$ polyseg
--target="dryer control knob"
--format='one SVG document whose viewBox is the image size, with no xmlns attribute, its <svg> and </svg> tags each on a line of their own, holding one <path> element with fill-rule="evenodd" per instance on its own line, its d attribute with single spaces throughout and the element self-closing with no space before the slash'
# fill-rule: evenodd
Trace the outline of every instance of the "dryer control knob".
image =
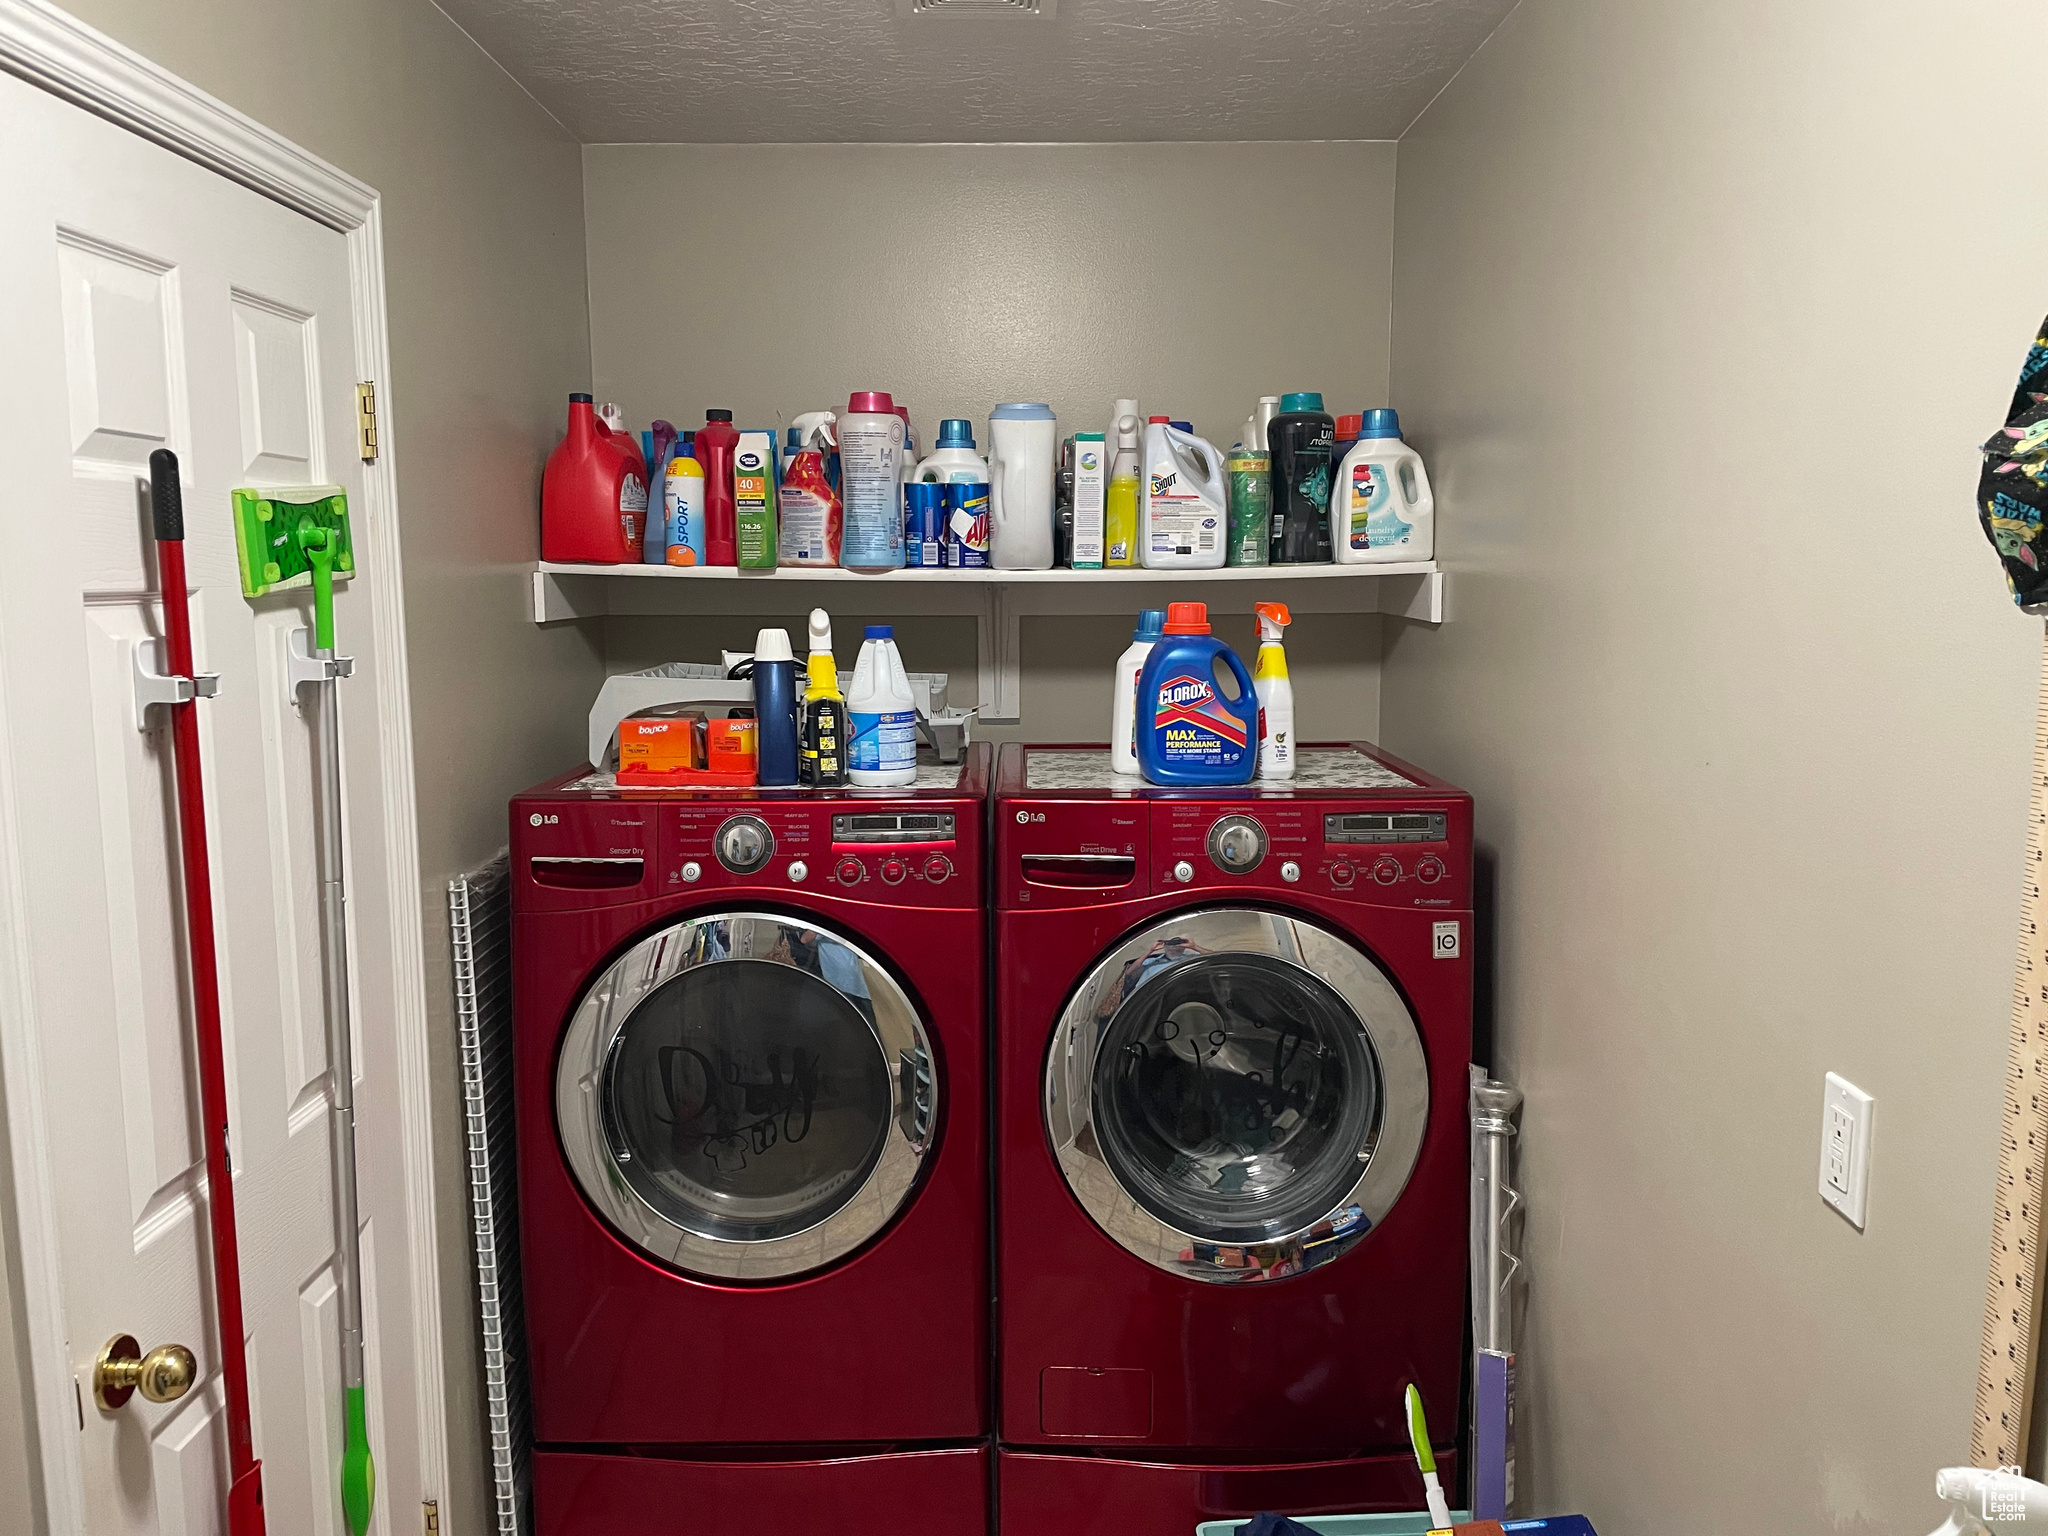
<svg viewBox="0 0 2048 1536">
<path fill-rule="evenodd" d="M 848 856 L 841 859 L 836 866 L 835 875 L 839 882 L 846 885 L 859 884 L 865 872 L 859 859 Z"/>
<path fill-rule="evenodd" d="M 692 860 L 684 863 L 681 868 L 680 875 L 683 882 L 688 883 L 696 883 L 702 876 L 702 866 L 696 861 Z"/>
<path fill-rule="evenodd" d="M 748 815 L 736 815 L 726 819 L 715 833 L 714 846 L 720 863 L 732 873 L 742 875 L 754 873 L 765 865 L 774 852 L 775 842 L 771 830 L 760 818 Z"/>
<path fill-rule="evenodd" d="M 1418 864 L 1416 872 L 1418 878 L 1425 883 L 1432 884 L 1443 878 L 1446 872 L 1446 866 L 1436 857 L 1426 857 Z"/>
<path fill-rule="evenodd" d="M 807 879 L 808 873 L 808 867 L 806 862 L 802 860 L 794 860 L 788 865 L 787 872 L 788 879 L 793 883 L 801 883 Z"/>
<path fill-rule="evenodd" d="M 935 854 L 927 858 L 923 866 L 923 878 L 928 882 L 936 883 L 943 882 L 951 876 L 954 868 L 947 856 Z"/>
<path fill-rule="evenodd" d="M 1375 864 L 1371 872 L 1373 880 L 1383 885 L 1391 885 L 1397 883 L 1401 877 L 1401 868 L 1393 859 L 1382 859 Z"/>
<path fill-rule="evenodd" d="M 884 882 L 890 884 L 901 884 L 908 874 L 907 867 L 901 859 L 891 858 L 883 861 L 880 867 L 880 875 Z"/>
<path fill-rule="evenodd" d="M 1194 868 L 1191 862 L 1182 860 L 1173 865 L 1172 876 L 1177 882 L 1184 883 L 1190 882 L 1194 876 Z"/>
<path fill-rule="evenodd" d="M 1299 864 L 1293 860 L 1287 860 L 1280 865 L 1280 874 L 1283 881 L 1291 884 L 1300 881 L 1301 871 Z"/>
<path fill-rule="evenodd" d="M 1349 863 L 1339 862 L 1330 867 L 1329 876 L 1333 885 L 1340 888 L 1348 888 L 1355 880 L 1355 870 Z"/>
</svg>

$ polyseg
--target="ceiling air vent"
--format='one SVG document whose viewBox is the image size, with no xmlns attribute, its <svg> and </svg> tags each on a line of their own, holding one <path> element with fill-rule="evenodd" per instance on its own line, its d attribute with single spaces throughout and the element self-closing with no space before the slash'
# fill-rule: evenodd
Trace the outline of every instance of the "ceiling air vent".
<svg viewBox="0 0 2048 1536">
<path fill-rule="evenodd" d="M 939 16 L 962 17 L 1051 16 L 1056 14 L 1058 0 L 894 0 L 898 17 L 934 17 Z"/>
</svg>

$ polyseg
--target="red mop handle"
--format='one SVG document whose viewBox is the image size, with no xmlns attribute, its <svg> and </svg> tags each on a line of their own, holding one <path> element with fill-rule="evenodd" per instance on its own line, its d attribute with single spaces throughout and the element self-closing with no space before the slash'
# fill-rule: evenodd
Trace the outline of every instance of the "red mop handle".
<svg viewBox="0 0 2048 1536">
<path fill-rule="evenodd" d="M 228 1109 L 196 699 L 171 705 L 179 827 L 197 1038 L 211 1241 L 231 1473 L 228 1507 L 230 1536 L 264 1536 L 260 1465 L 253 1450 L 234 1198 L 228 1146 Z M 183 540 L 182 502 L 176 454 L 161 448 L 150 455 L 151 498 L 170 675 L 191 678 L 194 673 Z"/>
</svg>

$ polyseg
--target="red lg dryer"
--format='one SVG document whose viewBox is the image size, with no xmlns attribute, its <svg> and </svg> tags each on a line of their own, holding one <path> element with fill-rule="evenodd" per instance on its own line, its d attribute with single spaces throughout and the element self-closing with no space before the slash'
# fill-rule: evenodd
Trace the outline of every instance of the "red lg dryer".
<svg viewBox="0 0 2048 1536">
<path fill-rule="evenodd" d="M 913 1510 L 921 1530 L 984 1533 L 990 1514 L 984 850 L 990 751 L 983 745 L 958 769 L 921 768 L 917 786 L 887 790 L 618 790 L 609 776 L 582 771 L 521 794 L 510 806 L 520 1209 L 533 1410 L 536 1536 L 760 1530 L 799 1536 L 896 1536 Z"/>
<path fill-rule="evenodd" d="M 1471 801 L 1463 791 L 1366 746 L 1308 747 L 1289 787 L 1159 790 L 1112 774 L 1105 749 L 1002 747 L 995 791 L 999 1520 L 1003 1536 L 1186 1536 L 1198 1521 L 1272 1510 L 1295 1513 L 1421 1509 L 1424 1491 L 1406 1442 L 1402 1389 L 1419 1386 L 1446 1474 L 1455 1473 L 1465 1321 L 1467 1226 L 1467 1068 L 1471 1044 Z"/>
</svg>

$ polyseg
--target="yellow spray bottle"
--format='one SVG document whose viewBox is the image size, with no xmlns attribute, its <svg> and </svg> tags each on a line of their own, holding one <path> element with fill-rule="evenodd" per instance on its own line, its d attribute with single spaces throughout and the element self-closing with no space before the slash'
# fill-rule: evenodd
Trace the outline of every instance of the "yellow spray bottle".
<svg viewBox="0 0 2048 1536">
<path fill-rule="evenodd" d="M 1109 568 L 1132 567 L 1138 563 L 1138 520 L 1140 459 L 1138 448 L 1139 421 L 1134 414 L 1120 416 L 1115 424 L 1115 452 L 1105 492 L 1104 565 Z"/>
<path fill-rule="evenodd" d="M 1260 630 L 1260 644 L 1253 672 L 1255 690 L 1260 708 L 1261 731 L 1257 775 L 1260 779 L 1285 780 L 1295 776 L 1297 750 L 1292 689 L 1283 642 L 1285 629 L 1291 622 L 1291 613 L 1283 603 L 1260 603 L 1254 606 Z"/>
</svg>

